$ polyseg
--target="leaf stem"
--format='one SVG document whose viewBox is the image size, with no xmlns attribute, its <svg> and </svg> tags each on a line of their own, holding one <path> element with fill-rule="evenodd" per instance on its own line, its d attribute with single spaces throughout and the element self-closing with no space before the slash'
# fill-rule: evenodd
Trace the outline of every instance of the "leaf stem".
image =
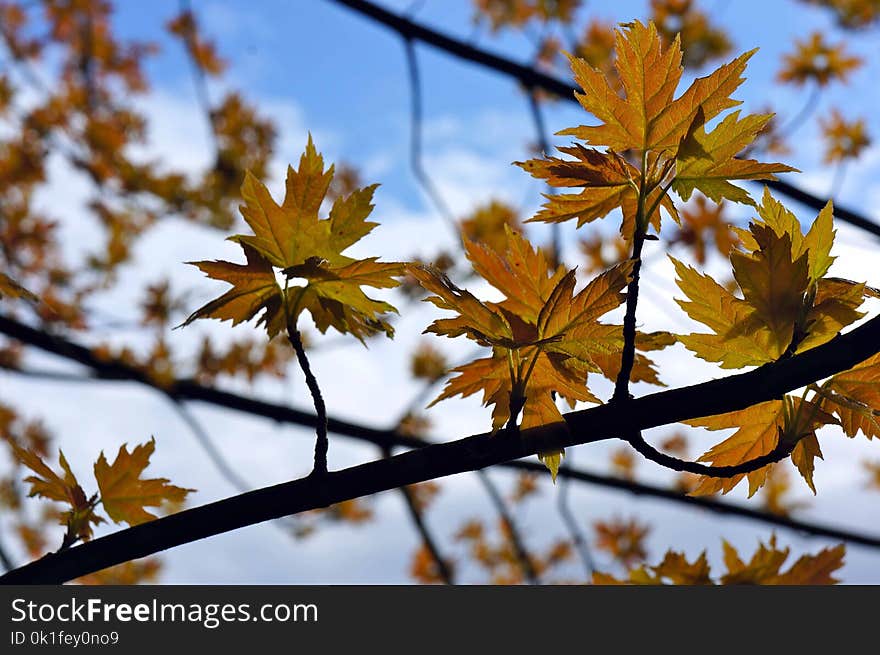
<svg viewBox="0 0 880 655">
<path fill-rule="evenodd" d="M 328 422 L 325 403 L 317 381 L 313 373 L 301 339 L 301 335 L 295 324 L 288 322 L 287 332 L 289 341 L 296 353 L 298 362 L 303 372 L 307 385 L 312 397 L 317 419 L 316 432 L 317 437 L 314 455 L 314 464 L 312 475 L 317 476 L 326 475 L 328 471 L 327 455 L 329 446 L 328 433 Z"/>
</svg>

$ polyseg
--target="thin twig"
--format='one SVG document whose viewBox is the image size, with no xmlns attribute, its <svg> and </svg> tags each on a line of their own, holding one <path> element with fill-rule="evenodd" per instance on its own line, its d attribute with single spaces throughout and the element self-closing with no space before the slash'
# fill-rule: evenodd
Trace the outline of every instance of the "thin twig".
<svg viewBox="0 0 880 655">
<path fill-rule="evenodd" d="M 679 459 L 666 454 L 659 451 L 645 441 L 640 431 L 632 432 L 626 440 L 631 446 L 646 458 L 669 469 L 681 472 L 687 472 L 719 478 L 729 478 L 749 473 L 768 465 L 781 461 L 790 455 L 797 443 L 788 442 L 781 440 L 770 452 L 739 464 L 727 466 L 711 466 Z"/>
<path fill-rule="evenodd" d="M 789 137 L 803 125 L 810 116 L 814 113 L 818 106 L 818 101 L 821 95 L 822 88 L 817 83 L 811 90 L 804 105 L 795 116 L 783 125 L 779 130 L 780 137 Z"/>
<path fill-rule="evenodd" d="M 571 470 L 571 460 L 574 454 L 570 452 L 560 465 L 560 476 L 557 494 L 557 508 L 564 524 L 570 535 L 572 543 L 584 567 L 587 580 L 591 579 L 595 566 L 587 540 L 570 506 L 570 485 L 571 479 L 561 472 Z"/>
<path fill-rule="evenodd" d="M 216 115 L 210 97 L 205 72 L 196 59 L 197 46 L 195 30 L 195 15 L 192 10 L 189 0 L 178 0 L 181 14 L 190 16 L 191 20 L 185 24 L 184 34 L 185 48 L 190 64 L 195 92 L 199 102 L 207 119 L 211 138 L 218 156 L 221 150 L 216 128 Z"/>
<path fill-rule="evenodd" d="M 411 99 L 410 161 L 413 174 L 437 211 L 450 228 L 454 236 L 454 241 L 460 248 L 462 245 L 460 228 L 451 209 L 424 168 L 422 160 L 422 134 L 423 116 L 421 83 L 417 56 L 413 41 L 409 39 L 404 40 Z"/>
<path fill-rule="evenodd" d="M 549 154 L 550 147 L 545 123 L 535 88 L 529 88 L 527 91 L 528 102 L 541 154 L 545 156 Z M 559 223 L 551 223 L 551 250 L 555 265 L 559 265 L 561 261 L 561 244 L 560 227 Z M 548 192 L 552 194 L 557 193 L 558 189 L 547 184 Z"/>
<path fill-rule="evenodd" d="M 477 474 L 484 488 L 487 492 L 506 530 L 514 551 L 514 554 L 526 580 L 533 585 L 541 584 L 531 556 L 525 546 L 524 542 L 503 498 L 492 480 L 484 470 L 478 470 Z"/>
<path fill-rule="evenodd" d="M 412 490 L 409 486 L 403 486 L 398 488 L 403 498 L 411 520 L 419 535 L 425 548 L 432 558 L 439 577 L 443 580 L 444 584 L 451 585 L 456 584 L 453 571 L 446 559 L 441 554 L 438 546 L 426 523 L 422 512 Z M 387 458 L 391 457 L 391 449 L 382 449 L 383 457 Z"/>
<path fill-rule="evenodd" d="M 299 332 L 295 325 L 288 325 L 287 333 L 289 342 L 296 352 L 298 362 L 303 372 L 307 385 L 312 397 L 317 417 L 316 434 L 316 442 L 314 456 L 314 466 L 312 474 L 317 476 L 326 475 L 328 471 L 328 465 L 327 458 L 329 446 L 328 433 L 328 420 L 324 400 L 317 381 L 313 373 Z"/>
</svg>

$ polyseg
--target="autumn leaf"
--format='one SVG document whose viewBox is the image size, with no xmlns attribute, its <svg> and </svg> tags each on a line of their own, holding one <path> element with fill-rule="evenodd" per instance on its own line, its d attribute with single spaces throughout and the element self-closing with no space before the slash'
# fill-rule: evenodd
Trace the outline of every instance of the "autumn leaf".
<svg viewBox="0 0 880 655">
<path fill-rule="evenodd" d="M 634 518 L 626 520 L 617 518 L 607 521 L 596 521 L 593 526 L 596 536 L 596 548 L 609 554 L 617 561 L 628 567 L 632 566 L 645 560 L 647 556 L 645 540 L 651 530 L 650 526 Z"/>
<path fill-rule="evenodd" d="M 731 251 L 730 257 L 734 276 L 743 297 L 736 296 L 710 277 L 672 258 L 677 276 L 677 284 L 687 299 L 676 301 L 692 319 L 709 327 L 713 333 L 695 333 L 679 336 L 679 340 L 698 356 L 726 368 L 760 365 L 777 360 L 787 352 L 802 352 L 826 342 L 864 315 L 858 309 L 866 298 L 875 292 L 864 284 L 825 276 L 835 258 L 830 254 L 834 242 L 833 209 L 830 203 L 822 210 L 807 232 L 803 235 L 799 220 L 765 190 L 763 201 L 757 207 L 758 217 L 747 230 L 735 229 L 743 249 Z"/>
<path fill-rule="evenodd" d="M 103 518 L 95 513 L 95 497 L 88 498 L 71 470 L 63 452 L 59 449 L 59 464 L 63 472 L 63 478 L 51 469 L 35 452 L 12 443 L 13 452 L 17 460 L 36 474 L 25 478 L 25 482 L 30 484 L 29 497 L 37 496 L 65 504 L 68 508 L 59 517 L 61 524 L 66 525 L 68 536 L 64 538 L 67 543 L 75 538 L 86 540 L 91 539 L 93 532 L 92 527 L 103 522 Z"/>
<path fill-rule="evenodd" d="M 516 211 L 510 205 L 497 200 L 493 200 L 488 203 L 478 207 L 466 217 L 460 221 L 460 228 L 464 238 L 470 241 L 481 243 L 496 250 L 504 251 L 507 244 L 505 226 L 514 231 L 520 230 L 520 222 Z"/>
<path fill-rule="evenodd" d="M 745 190 L 730 183 L 729 180 L 775 179 L 773 173 L 795 171 L 792 167 L 774 163 L 764 163 L 737 157 L 756 137 L 764 128 L 773 115 L 752 115 L 739 119 L 740 111 L 735 111 L 725 117 L 712 131 L 707 133 L 703 124 L 691 132 L 684 141 L 678 151 L 672 187 L 683 200 L 688 200 L 696 189 L 717 203 L 725 199 L 738 203 L 755 204 Z"/>
<path fill-rule="evenodd" d="M 145 444 L 137 445 L 130 453 L 125 445 L 121 446 L 113 463 L 109 464 L 102 451 L 94 467 L 94 474 L 100 490 L 101 503 L 108 516 L 116 523 L 125 522 L 132 526 L 155 519 L 155 515 L 147 511 L 147 507 L 161 507 L 167 503 L 177 504 L 183 502 L 188 493 L 194 491 L 169 484 L 169 480 L 162 478 L 145 479 L 141 477 L 155 449 L 155 438 Z"/>
<path fill-rule="evenodd" d="M 854 367 L 833 376 L 818 389 L 820 395 L 823 409 L 836 415 L 845 433 L 850 437 L 854 437 L 860 432 L 868 438 L 880 437 L 880 354 L 876 354 Z"/>
<path fill-rule="evenodd" d="M 559 150 L 573 159 L 548 157 L 516 163 L 526 171 L 554 187 L 573 187 L 581 189 L 577 194 L 546 195 L 547 203 L 532 220 L 558 222 L 577 217 L 578 226 L 601 217 L 620 206 L 623 214 L 622 233 L 627 240 L 633 237 L 636 217 L 659 230 L 661 207 L 677 221 L 678 213 L 667 192 L 671 187 L 686 201 L 696 188 L 715 201 L 726 198 L 736 202 L 753 203 L 748 193 L 728 181 L 738 179 L 774 179 L 774 173 L 795 170 L 787 166 L 737 158 L 769 121 L 772 115 L 740 116 L 739 111 L 727 116 L 708 134 L 704 125 L 721 113 L 741 103 L 729 97 L 743 81 L 742 74 L 754 51 L 744 54 L 705 77 L 697 79 L 683 94 L 674 98 L 682 73 L 682 54 L 678 37 L 665 49 L 655 24 L 633 21 L 616 32 L 616 72 L 621 84 L 623 96 L 610 83 L 607 75 L 584 60 L 570 56 L 572 71 L 583 92 L 575 93 L 579 103 L 601 123 L 564 130 L 559 134 L 571 135 L 594 148 L 576 144 Z"/>
<path fill-rule="evenodd" d="M 427 267 L 412 264 L 408 269 L 432 295 L 425 299 L 441 309 L 455 312 L 457 317 L 436 319 L 425 331 L 448 337 L 465 336 L 493 350 L 490 357 L 478 359 L 453 369 L 454 375 L 434 403 L 453 396 L 482 393 L 484 405 L 492 407 L 492 429 L 497 431 L 522 411 L 522 429 L 564 421 L 554 399 L 557 395 L 573 406 L 578 401 L 600 402 L 586 387 L 587 372 L 602 373 L 601 367 L 593 360 L 593 356 L 620 351 L 623 343 L 621 327 L 599 323 L 598 319 L 622 303 L 632 264 L 626 261 L 600 275 L 575 294 L 575 271 L 551 266 L 543 252 L 535 248 L 522 236 L 507 229 L 508 245 L 505 253 L 465 240 L 466 254 L 479 275 L 504 295 L 502 302 L 483 302 L 471 293 L 456 286 L 444 275 Z M 555 476 L 561 453 L 542 453 L 542 457 Z"/>
<path fill-rule="evenodd" d="M 833 548 L 826 548 L 815 555 L 805 555 L 800 558 L 785 572 L 780 571 L 790 553 L 789 548 L 781 549 L 777 547 L 774 535 L 766 546 L 761 542 L 749 562 L 743 562 L 736 551 L 728 542 L 724 541 L 724 561 L 728 572 L 721 578 L 721 584 L 794 585 L 823 585 L 834 584 L 839 581 L 830 575 L 842 566 L 846 548 L 841 544 Z"/>
<path fill-rule="evenodd" d="M 224 281 L 233 285 L 232 289 L 203 306 L 187 319 L 184 326 L 196 318 L 207 317 L 231 321 L 233 325 L 250 320 L 261 313 L 258 324 L 264 324 L 270 337 L 274 336 L 285 327 L 285 318 L 283 314 L 283 297 L 271 264 L 250 246 L 242 246 L 246 259 L 246 264 L 242 265 L 224 261 L 203 261 L 194 263 L 198 268 L 212 279 Z"/>
<path fill-rule="evenodd" d="M 823 425 L 838 424 L 837 420 L 817 402 L 787 396 L 782 400 L 776 400 L 760 403 L 742 410 L 684 421 L 688 425 L 715 430 L 736 428 L 732 435 L 703 454 L 698 461 L 707 462 L 714 466 L 729 466 L 741 464 L 772 452 L 782 440 L 795 444 L 791 459 L 815 494 L 813 479 L 814 458 L 822 457 L 815 431 Z M 771 464 L 746 474 L 740 474 L 727 478 L 701 476 L 699 484 L 690 494 L 696 496 L 713 494 L 719 492 L 726 494 L 747 477 L 749 485 L 749 497 L 753 496 L 765 483 L 770 470 L 775 465 Z"/>
<path fill-rule="evenodd" d="M 395 278 L 403 274 L 403 264 L 378 262 L 377 258 L 353 259 L 342 253 L 370 232 L 378 224 L 366 220 L 373 208 L 372 199 L 376 184 L 336 198 L 326 219 L 319 218 L 319 211 L 333 178 L 334 167 L 325 170 L 323 158 L 317 151 L 310 137 L 298 169 L 288 168 L 285 199 L 279 206 L 265 187 L 253 174 L 247 173 L 242 189 L 242 216 L 255 233 L 229 237 L 243 248 L 248 263 L 244 266 L 223 262 L 195 262 L 209 277 L 233 284 L 233 289 L 195 311 L 183 324 L 188 324 L 198 318 L 215 318 L 237 322 L 249 320 L 262 311 L 261 319 L 271 338 L 287 324 L 295 325 L 299 314 L 308 310 L 321 333 L 332 327 L 341 333 L 349 333 L 361 340 L 377 331 L 393 336 L 393 327 L 382 317 L 397 310 L 390 304 L 368 297 L 361 287 L 391 288 L 400 284 Z M 283 287 L 276 282 L 276 268 L 287 277 Z"/>
<path fill-rule="evenodd" d="M 803 306 L 805 293 L 809 284 L 808 263 L 806 255 L 802 255 L 793 261 L 791 240 L 787 232 L 780 237 L 770 227 L 752 224 L 751 233 L 759 247 L 752 253 L 737 251 L 730 253 L 734 276 L 744 296 L 744 300 L 752 310 L 747 322 L 739 327 L 741 331 L 748 332 L 755 328 L 768 330 L 774 359 L 786 351 L 792 342 L 795 326 Z"/>
</svg>

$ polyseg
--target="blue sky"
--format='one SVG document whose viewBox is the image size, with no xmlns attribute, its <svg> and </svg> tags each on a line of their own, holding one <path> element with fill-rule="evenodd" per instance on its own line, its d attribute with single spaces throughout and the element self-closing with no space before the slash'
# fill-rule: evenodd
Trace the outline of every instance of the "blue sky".
<svg viewBox="0 0 880 655">
<path fill-rule="evenodd" d="M 226 88 L 237 88 L 278 122 L 281 140 L 269 187 L 278 194 L 280 176 L 289 161 L 296 163 L 309 130 L 330 161 L 344 159 L 360 167 L 367 182 L 382 182 L 373 216 L 382 224 L 368 240 L 369 254 L 399 259 L 428 254 L 450 241 L 448 230 L 419 189 L 409 167 L 409 91 L 402 43 L 394 34 L 327 0 L 261 1 L 193 1 L 205 33 L 217 39 L 230 67 L 225 80 L 211 85 L 214 99 Z M 528 212 L 539 204 L 541 188 L 510 162 L 526 157 L 535 133 L 524 97 L 512 82 L 419 45 L 424 98 L 425 164 L 447 201 L 459 216 L 492 197 L 503 197 Z M 330 526 L 308 540 L 292 541 L 271 525 L 258 526 L 167 552 L 164 582 L 408 583 L 408 557 L 417 543 L 397 495 L 384 493 L 376 500 L 377 521 L 364 527 Z M 234 493 L 206 462 L 192 436 L 164 400 L 132 385 L 102 384 L 87 389 L 25 380 L 0 373 L 0 393 L 45 419 L 57 432 L 69 460 L 85 474 L 98 449 L 115 451 L 121 440 L 140 442 L 156 434 L 155 470 L 182 485 L 199 488 L 198 504 Z M 760 45 L 737 96 L 754 112 L 772 102 L 785 117 L 798 113 L 808 92 L 781 88 L 773 83 L 781 54 L 816 28 L 848 42 L 866 61 L 848 89 L 832 88 L 820 96 L 817 116 L 841 105 L 848 117 L 867 116 L 870 133 L 880 136 L 877 44 L 876 35 L 844 36 L 824 13 L 787 0 L 764 1 L 757 17 L 754 3 L 708 0 L 699 4 L 731 30 L 737 53 Z M 209 163 L 212 147 L 180 46 L 160 28 L 178 10 L 177 1 L 119 2 L 117 24 L 123 35 L 158 40 L 163 50 L 148 66 L 154 91 L 135 101 L 152 120 L 151 153 L 194 172 Z M 434 315 L 428 307 L 407 306 L 395 341 L 316 352 L 314 363 L 332 414 L 377 425 L 390 425 L 412 396 L 406 357 Z M 591 488 L 577 488 L 572 496 L 583 525 L 598 518 L 637 515 L 654 523 L 650 554 L 656 559 L 666 546 L 718 555 L 722 535 L 747 552 L 771 533 L 766 528 Z M 139 243 L 136 262 L 123 271 L 118 290 L 106 293 L 102 307 L 114 313 L 137 310 L 126 290 L 172 271 L 176 288 L 191 292 L 193 305 L 216 295 L 217 288 L 182 261 L 238 255 L 218 232 L 171 219 Z M 194 404 L 193 409 L 243 475 L 257 487 L 307 473 L 312 442 L 308 431 L 278 426 Z M 802 516 L 861 529 L 880 524 L 879 495 L 862 492 L 861 457 L 878 454 L 876 446 L 839 437 L 822 443 L 828 462 L 819 464 L 816 476 L 820 494 Z M 382 4 L 397 11 L 419 4 L 416 19 L 523 62 L 532 55 L 526 39 L 512 34 L 476 33 L 466 0 L 388 1 Z M 469 516 L 491 517 L 490 507 L 472 476 L 458 476 L 447 483 L 429 518 L 449 552 L 457 552 L 450 535 Z M 662 256 L 653 259 L 641 309 L 647 329 L 693 330 L 670 299 L 677 294 L 668 264 Z M 70 210 L 77 199 L 85 200 L 87 184 L 58 166 L 45 204 L 65 217 L 72 251 L 88 240 L 91 228 Z M 833 174 L 823 164 L 814 120 L 798 130 L 789 162 L 805 172 L 792 180 L 822 195 L 828 192 Z M 880 151 L 875 145 L 849 171 L 839 200 L 870 215 L 880 199 Z M 485 430 L 489 414 L 473 399 L 442 404 L 431 411 L 436 437 L 446 439 Z M 840 226 L 838 274 L 879 284 L 874 248 L 859 232 Z M 517 517 L 537 545 L 564 533 L 552 509 L 554 489 L 545 483 L 540 496 Z M 722 374 L 676 347 L 659 358 L 671 387 Z M 291 383 L 228 384 L 238 390 L 305 408 L 311 404 L 294 368 Z M 645 16 L 646 2 L 595 0 L 580 14 L 622 21 Z M 847 581 L 880 582 L 880 554 L 853 546 L 846 571 Z M 376 458 L 371 450 L 336 437 L 331 440 L 331 469 Z M 221 339 L 252 329 L 209 323 L 172 334 L 179 346 L 198 343 L 203 333 Z M 548 128 L 553 132 L 586 120 L 575 105 L 558 103 L 545 110 Z M 571 453 L 580 467 L 605 471 L 611 446 L 595 445 Z M 780 540 L 797 551 L 818 549 L 826 542 L 779 531 Z M 638 473 L 648 481 L 668 482 L 669 475 L 644 462 Z M 435 340 L 454 359 L 472 351 L 468 345 Z M 116 332 L 111 339 L 137 347 L 142 335 Z M 67 365 L 33 354 L 33 361 L 59 368 Z M 480 580 L 475 571 L 465 571 L 465 581 Z M 496 480 L 508 486 L 511 478 L 499 473 Z M 795 479 L 799 496 L 810 495 Z"/>
</svg>

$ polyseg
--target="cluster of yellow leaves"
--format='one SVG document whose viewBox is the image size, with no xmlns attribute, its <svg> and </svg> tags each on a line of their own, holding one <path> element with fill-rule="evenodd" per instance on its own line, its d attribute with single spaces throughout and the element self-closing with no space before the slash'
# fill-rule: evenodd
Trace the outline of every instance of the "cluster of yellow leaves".
<svg viewBox="0 0 880 655">
<path fill-rule="evenodd" d="M 99 492 L 87 497 L 71 469 L 63 453 L 59 451 L 60 474 L 47 465 L 36 451 L 12 444 L 14 454 L 17 460 L 34 473 L 23 480 L 30 485 L 29 497 L 37 496 L 62 503 L 67 508 L 60 515 L 60 522 L 67 527 L 64 546 L 68 546 L 78 540 L 89 540 L 93 533 L 93 526 L 104 522 L 104 518 L 96 512 L 98 504 L 102 506 L 108 517 L 116 523 L 126 523 L 133 526 L 157 518 L 145 508 L 173 507 L 179 506 L 192 490 L 171 485 L 166 478 L 147 479 L 142 477 L 155 448 L 155 439 L 128 451 L 126 444 L 121 446 L 113 463 L 109 463 L 102 452 L 94 466 L 94 473 Z"/>
<path fill-rule="evenodd" d="M 334 167 L 325 170 L 323 158 L 317 151 L 310 137 L 297 169 L 288 166 L 285 200 L 280 206 L 276 203 L 265 186 L 253 174 L 248 174 L 242 187 L 243 204 L 241 212 L 254 234 L 229 237 L 243 248 L 246 260 L 244 265 L 223 261 L 204 261 L 194 263 L 211 278 L 230 283 L 233 288 L 194 312 L 183 324 L 188 324 L 198 318 L 215 318 L 240 323 L 258 316 L 271 338 L 286 327 L 295 327 L 299 314 L 308 310 L 321 333 L 332 327 L 342 333 L 349 333 L 361 340 L 377 332 L 393 335 L 393 327 L 382 317 L 396 310 L 389 303 L 369 298 L 360 287 L 389 288 L 399 285 L 395 277 L 403 274 L 403 264 L 378 262 L 376 258 L 354 259 L 341 254 L 372 230 L 377 224 L 366 220 L 374 207 L 371 203 L 376 184 L 335 199 L 327 219 L 319 219 L 319 212 L 334 174 Z M 283 287 L 277 282 L 276 269 L 287 278 Z"/>
<path fill-rule="evenodd" d="M 820 121 L 820 125 L 826 142 L 826 146 L 823 161 L 830 164 L 858 158 L 865 149 L 872 143 L 868 134 L 865 120 L 861 118 L 856 120 L 847 121 L 838 110 L 834 109 L 828 118 Z"/>
<path fill-rule="evenodd" d="M 473 242 L 465 241 L 466 254 L 478 274 L 506 297 L 502 302 L 483 302 L 471 293 L 456 286 L 444 275 L 428 267 L 413 265 L 408 268 L 427 291 L 436 294 L 426 299 L 441 309 L 457 312 L 457 317 L 438 319 L 425 331 L 448 337 L 465 336 L 484 346 L 493 347 L 492 356 L 474 361 L 454 369 L 455 375 L 435 402 L 457 395 L 467 396 L 482 391 L 484 404 L 494 406 L 492 414 L 493 429 L 497 430 L 523 412 L 522 427 L 527 428 L 563 421 L 553 396 L 558 395 L 573 406 L 576 401 L 600 402 L 586 387 L 587 372 L 604 373 L 599 358 L 607 367 L 611 364 L 601 357 L 620 352 L 622 345 L 622 327 L 600 323 L 597 319 L 622 304 L 631 266 L 628 261 L 603 273 L 575 294 L 575 271 L 551 267 L 544 253 L 535 249 L 523 236 L 509 231 L 507 251 L 503 254 Z"/>
<path fill-rule="evenodd" d="M 726 368 L 759 366 L 825 343 L 864 315 L 858 310 L 865 298 L 877 293 L 863 284 L 825 276 L 834 259 L 830 254 L 834 239 L 831 203 L 824 208 L 805 235 L 796 217 L 765 191 L 762 204 L 757 207 L 759 217 L 747 230 L 736 229 L 744 248 L 730 253 L 734 276 L 742 296 L 735 295 L 711 278 L 674 259 L 680 289 L 688 299 L 677 301 L 691 318 L 709 327 L 713 332 L 681 335 L 677 339 L 698 356 Z M 787 397 L 722 415 L 695 419 L 686 423 L 714 430 L 737 428 L 734 434 L 705 453 L 700 459 L 718 465 L 736 465 L 772 451 L 782 438 L 796 444 L 791 459 L 815 493 L 812 477 L 815 457 L 822 457 L 815 431 L 820 425 L 839 424 L 851 437 L 860 429 L 870 437 L 878 432 L 871 408 L 880 406 L 880 396 L 871 386 L 878 376 L 873 358 L 862 365 L 832 378 L 818 391 L 812 401 Z M 703 477 L 694 494 L 726 493 L 747 476 L 751 496 L 766 482 L 769 466 L 747 474 L 726 479 Z"/>
<path fill-rule="evenodd" d="M 667 552 L 660 564 L 653 566 L 643 566 L 630 570 L 626 579 L 621 580 L 605 573 L 594 573 L 593 584 L 676 585 L 822 585 L 834 584 L 839 581 L 831 575 L 842 566 L 846 548 L 843 544 L 822 550 L 815 555 L 803 555 L 785 571 L 781 570 L 790 553 L 790 549 L 777 547 L 775 536 L 770 539 L 768 544 L 761 543 L 748 562 L 744 562 L 734 547 L 723 541 L 723 559 L 726 571 L 719 579 L 713 579 L 705 551 L 694 561 L 689 561 L 685 554 L 671 550 Z"/>
<path fill-rule="evenodd" d="M 827 204 L 804 236 L 797 218 L 765 190 L 763 201 L 757 208 L 759 219 L 749 225 L 749 230 L 735 229 L 744 248 L 729 253 L 734 276 L 742 295 L 740 299 L 709 276 L 671 257 L 678 277 L 677 284 L 688 300 L 677 301 L 691 318 L 709 327 L 714 334 L 692 334 L 679 337 L 680 341 L 698 356 L 726 368 L 738 368 L 775 361 L 788 351 L 799 352 L 828 341 L 842 329 L 863 316 L 857 310 L 870 291 L 863 285 L 825 276 L 834 258 L 830 254 L 834 236 L 831 204 Z"/>
<path fill-rule="evenodd" d="M 605 146 L 605 152 L 577 144 L 559 149 L 572 159 L 549 157 L 518 163 L 524 170 L 553 186 L 582 188 L 578 194 L 548 195 L 543 209 L 530 220 L 558 222 L 576 218 L 579 226 L 602 217 L 619 207 L 623 212 L 622 234 L 630 239 L 637 219 L 659 230 L 661 207 L 678 221 L 678 214 L 667 190 L 672 189 L 686 201 L 696 189 L 715 201 L 753 202 L 746 191 L 728 182 L 735 179 L 773 179 L 773 173 L 795 170 L 782 164 L 769 164 L 735 157 L 749 144 L 772 117 L 768 115 L 741 116 L 738 110 L 727 115 L 710 131 L 706 131 L 707 122 L 740 103 L 729 96 L 743 81 L 742 75 L 752 50 L 695 82 L 676 99 L 675 93 L 682 75 L 682 54 L 678 39 L 664 49 L 655 24 L 635 21 L 616 32 L 616 69 L 624 95 L 610 85 L 604 73 L 580 59 L 570 58 L 575 79 L 584 92 L 575 94 L 582 107 L 601 123 L 564 130 L 559 134 L 571 135 L 591 146 Z"/>
<path fill-rule="evenodd" d="M 796 40 L 794 52 L 783 56 L 783 65 L 777 78 L 780 82 L 801 85 L 811 81 L 823 88 L 833 81 L 846 82 L 851 72 L 863 64 L 859 57 L 848 54 L 842 42 L 834 45 L 826 42 L 822 33 L 815 32 L 806 40 Z"/>
</svg>

